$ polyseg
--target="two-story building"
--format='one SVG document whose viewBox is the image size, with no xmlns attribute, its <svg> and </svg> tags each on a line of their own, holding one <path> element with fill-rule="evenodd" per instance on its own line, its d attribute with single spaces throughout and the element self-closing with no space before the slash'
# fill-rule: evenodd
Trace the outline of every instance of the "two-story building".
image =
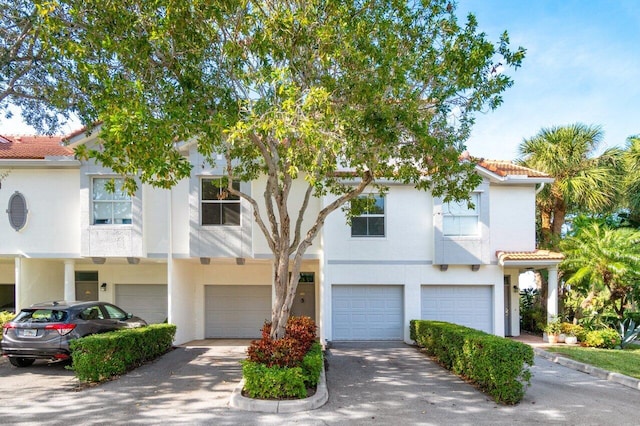
<svg viewBox="0 0 640 426">
<path fill-rule="evenodd" d="M 68 138 L 69 146 L 61 146 L 61 137 L 0 137 L 0 206 L 6 206 L 6 220 L 0 220 L 0 305 L 22 307 L 45 300 L 100 300 L 112 302 L 152 323 L 168 321 L 177 325 L 176 344 L 203 338 L 257 338 L 261 325 L 270 318 L 272 296 L 272 255 L 262 234 L 254 223 L 250 204 L 225 194 L 221 168 L 212 167 L 192 143 L 178 147 L 193 165 L 192 175 L 168 191 L 141 184 L 133 197 L 121 190 L 121 179 L 97 163 L 75 160 L 72 148 L 80 144 L 96 144 L 96 137 L 79 132 Z M 484 181 L 471 195 L 473 209 L 465 203 L 449 203 L 410 186 L 389 182 L 389 192 L 349 225 L 341 211 L 332 213 L 306 255 L 292 313 L 316 318 L 322 342 L 344 340 L 409 340 L 409 320 L 418 318 L 446 320 L 500 335 L 519 335 L 519 272 L 536 268 L 549 268 L 549 314 L 557 313 L 557 265 L 563 256 L 535 248 L 535 194 L 552 179 L 543 173 L 502 161 L 480 161 L 476 169 Z M 244 192 L 263 193 L 264 180 L 236 183 Z M 311 217 L 333 199 L 329 197 L 313 199 L 309 208 Z M 116 186 L 115 192 L 105 189 L 112 178 Z"/>
</svg>

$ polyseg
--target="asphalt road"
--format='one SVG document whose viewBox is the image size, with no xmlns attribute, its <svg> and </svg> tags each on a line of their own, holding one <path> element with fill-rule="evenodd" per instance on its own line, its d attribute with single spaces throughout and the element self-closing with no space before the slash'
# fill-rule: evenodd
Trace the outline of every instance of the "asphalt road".
<svg viewBox="0 0 640 426">
<path fill-rule="evenodd" d="M 306 425 L 379 424 L 383 425 L 500 424 L 571 424 L 588 425 L 637 424 L 640 392 L 615 383 L 607 382 L 536 357 L 532 383 L 523 401 L 515 406 L 502 406 L 432 362 L 415 348 L 401 343 L 372 342 L 335 344 L 327 353 L 329 402 L 318 410 L 289 414 L 267 414 L 246 412 L 228 407 L 229 395 L 242 376 L 238 361 L 244 357 L 244 346 L 196 346 L 181 348 L 116 380 L 97 386 L 81 388 L 71 372 L 61 366 L 39 362 L 26 369 L 13 368 L 6 360 L 0 361 L 0 424 L 201 424 L 234 425 L 250 424 L 271 425 L 297 424 Z"/>
</svg>

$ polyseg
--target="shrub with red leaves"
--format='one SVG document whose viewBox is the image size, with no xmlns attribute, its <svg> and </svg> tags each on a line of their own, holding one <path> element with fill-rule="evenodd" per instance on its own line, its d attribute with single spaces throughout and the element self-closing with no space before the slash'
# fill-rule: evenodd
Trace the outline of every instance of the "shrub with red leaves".
<svg viewBox="0 0 640 426">
<path fill-rule="evenodd" d="M 284 338 L 276 340 L 270 339 L 271 324 L 266 322 L 261 329 L 262 335 L 262 339 L 252 341 L 247 351 L 249 361 L 261 363 L 269 367 L 276 365 L 282 367 L 295 367 L 300 365 L 304 357 L 311 347 L 312 343 L 316 340 L 316 331 L 317 327 L 312 319 L 308 317 L 290 317 L 287 324 Z"/>
</svg>

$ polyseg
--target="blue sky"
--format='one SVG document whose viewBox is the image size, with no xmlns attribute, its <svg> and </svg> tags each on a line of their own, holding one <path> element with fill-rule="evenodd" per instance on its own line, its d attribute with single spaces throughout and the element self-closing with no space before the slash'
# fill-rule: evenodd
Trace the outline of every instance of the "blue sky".
<svg viewBox="0 0 640 426">
<path fill-rule="evenodd" d="M 479 114 L 467 146 L 472 155 L 485 158 L 510 160 L 517 157 L 517 148 L 524 138 L 531 138 L 542 128 L 579 122 L 602 126 L 604 133 L 604 147 L 623 146 L 627 137 L 640 133 L 640 0 L 458 0 L 458 13 L 462 19 L 471 11 L 478 19 L 480 30 L 486 32 L 490 40 L 495 41 L 504 30 L 508 30 L 513 47 L 522 46 L 528 50 L 522 67 L 516 71 L 508 71 L 515 81 L 515 85 L 504 93 L 504 102 L 497 110 Z M 1 118 L 0 133 L 34 133 L 18 120 L 7 121 Z M 68 132 L 77 129 L 73 124 L 62 131 Z"/>
<path fill-rule="evenodd" d="M 461 18 L 471 11 L 477 16 L 480 30 L 485 31 L 491 40 L 496 40 L 504 29 L 508 31 L 512 45 L 526 47 L 527 54 L 521 68 L 514 72 L 508 71 L 516 83 L 504 93 L 504 103 L 495 111 L 478 115 L 467 147 L 472 155 L 492 159 L 513 159 L 517 157 L 517 148 L 524 138 L 531 138 L 542 128 L 579 122 L 603 126 L 605 147 L 624 146 L 627 137 L 640 133 L 640 1 L 636 0 L 458 0 L 458 11 Z"/>
</svg>

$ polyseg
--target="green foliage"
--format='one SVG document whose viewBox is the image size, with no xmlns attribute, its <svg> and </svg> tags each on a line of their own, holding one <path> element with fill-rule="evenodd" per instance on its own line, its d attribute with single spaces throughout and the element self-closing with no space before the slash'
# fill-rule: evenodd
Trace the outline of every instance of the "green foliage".
<svg viewBox="0 0 640 426">
<path fill-rule="evenodd" d="M 511 51 L 507 32 L 491 43 L 472 14 L 459 23 L 455 2 L 439 0 L 425 2 L 378 0 L 364 2 L 315 0 L 297 1 L 147 1 L 60 0 L 50 5 L 44 35 L 65 62 L 83 100 L 75 106 L 89 124 L 100 122 L 99 143 L 94 147 L 80 146 L 75 154 L 83 160 L 91 159 L 127 178 L 125 185 L 131 192 L 139 182 L 166 188 L 191 175 L 192 164 L 175 146 L 189 140 L 216 173 L 226 174 L 229 181 L 254 182 L 263 177 L 264 188 L 245 193 L 229 186 L 228 191 L 252 206 L 255 222 L 273 253 L 275 290 L 272 337 L 281 339 L 293 299 L 285 297 L 295 285 L 301 261 L 330 213 L 344 207 L 348 218 L 350 202 L 370 186 L 383 193 L 388 179 L 429 191 L 446 199 L 464 200 L 482 182 L 472 161 L 459 161 L 477 112 L 500 106 L 503 92 L 514 83 L 508 73 L 521 65 L 525 52 L 522 47 Z M 310 218 L 310 197 L 332 196 L 332 200 Z M 292 259 L 292 279 L 288 280 L 288 259 Z M 217 165 L 215 153 L 225 157 Z"/>
<path fill-rule="evenodd" d="M 276 365 L 269 366 L 248 360 L 242 361 L 243 375 L 245 380 L 244 391 L 250 398 L 270 399 L 303 398 L 307 396 L 307 388 L 317 385 L 323 365 L 323 359 L 321 347 L 316 341 L 302 360 L 299 367 L 283 367 Z"/>
<path fill-rule="evenodd" d="M 318 342 L 314 342 L 306 356 L 303 359 L 301 364 L 305 383 L 307 387 L 314 387 L 318 383 L 323 366 L 324 360 L 321 346 Z"/>
<path fill-rule="evenodd" d="M 548 335 L 559 335 L 563 330 L 562 322 L 557 319 L 555 319 L 547 323 L 544 330 Z"/>
<path fill-rule="evenodd" d="M 498 402 L 506 404 L 516 404 L 524 397 L 525 387 L 530 384 L 531 373 L 529 367 L 533 365 L 533 351 L 530 346 L 510 340 L 465 327 L 443 322 L 419 320 L 411 320 L 410 325 L 410 337 L 430 355 L 434 356 L 441 364 L 455 373 L 471 380 Z"/>
<path fill-rule="evenodd" d="M 640 324 L 636 326 L 635 320 L 629 318 L 619 323 L 619 332 L 621 340 L 620 345 L 623 348 L 634 342 L 640 334 Z"/>
<path fill-rule="evenodd" d="M 10 312 L 4 311 L 0 311 L 0 341 L 2 338 L 2 328 L 4 324 L 8 322 L 15 317 L 15 314 Z"/>
<path fill-rule="evenodd" d="M 586 338 L 584 342 L 586 346 L 598 348 L 604 348 L 611 349 L 615 348 L 619 346 L 621 342 L 620 336 L 616 330 L 610 329 L 602 329 L 600 330 L 594 330 L 587 333 Z"/>
<path fill-rule="evenodd" d="M 640 284 L 640 231 L 626 228 L 612 229 L 595 222 L 577 230 L 574 236 L 569 237 L 562 241 L 561 248 L 567 258 L 559 265 L 566 277 L 566 283 L 571 286 L 573 290 L 581 292 L 585 296 L 590 293 L 608 295 L 607 306 L 614 310 L 620 320 L 629 302 L 629 296 L 635 292 Z"/>
<path fill-rule="evenodd" d="M 615 148 L 607 150 L 599 156 L 595 156 L 603 139 L 602 127 L 578 123 L 566 126 L 556 126 L 541 129 L 537 135 L 523 141 L 519 148 L 522 165 L 546 172 L 555 179 L 553 183 L 546 186 L 537 196 L 537 205 L 539 232 L 539 243 L 541 247 L 556 248 L 561 235 L 562 228 L 567 214 L 574 212 L 590 212 L 599 213 L 612 210 L 617 207 L 623 173 L 619 160 L 622 154 L 622 150 Z"/>
<path fill-rule="evenodd" d="M 112 332 L 87 336 L 70 342 L 72 361 L 72 368 L 80 381 L 91 382 L 100 382 L 108 380 L 112 377 L 122 374 L 138 366 L 144 362 L 156 358 L 171 349 L 176 329 L 176 325 L 168 324 L 154 324 L 146 327 L 130 329 L 124 329 Z"/>
<path fill-rule="evenodd" d="M 640 379 L 640 347 L 632 347 L 622 350 L 601 349 L 569 345 L 559 346 L 548 349 L 554 352 L 560 353 L 572 359 L 606 370 L 615 372 Z"/>
<path fill-rule="evenodd" d="M 263 399 L 303 398 L 307 395 L 301 367 L 285 367 L 273 366 L 269 367 L 263 364 L 244 360 L 242 363 L 243 376 L 245 380 L 244 390 L 249 397 Z"/>
<path fill-rule="evenodd" d="M 578 341 L 583 341 L 586 339 L 586 335 L 587 331 L 581 325 L 563 322 L 562 325 L 562 333 L 573 336 L 577 337 Z"/>
<path fill-rule="evenodd" d="M 520 292 L 520 311 L 521 329 L 535 333 L 542 331 L 546 323 L 546 308 L 543 303 L 539 289 L 525 289 Z"/>
<path fill-rule="evenodd" d="M 625 174 L 624 182 L 625 186 L 623 206 L 627 208 L 629 213 L 628 218 L 632 225 L 640 228 L 640 135 L 636 135 L 628 138 L 626 148 L 623 155 Z"/>
<path fill-rule="evenodd" d="M 310 349 L 316 338 L 316 331 L 317 327 L 314 321 L 308 317 L 290 317 L 287 322 L 284 338 L 278 339 L 273 339 L 270 337 L 271 331 L 271 324 L 268 322 L 264 324 L 261 330 L 262 336 L 261 340 L 253 340 L 247 350 L 249 361 L 263 364 L 267 366 L 293 367 L 300 366 L 303 359 Z"/>
<path fill-rule="evenodd" d="M 12 104 L 21 108 L 23 118 L 41 132 L 53 133 L 65 122 L 73 108 L 73 91 L 68 87 L 69 83 L 67 66 L 43 36 L 43 27 L 48 9 L 47 4 L 39 1 L 17 0 L 0 0 L 0 14 L 2 21 L 0 29 L 0 113 L 10 118 L 12 114 L 8 107 Z"/>
</svg>

